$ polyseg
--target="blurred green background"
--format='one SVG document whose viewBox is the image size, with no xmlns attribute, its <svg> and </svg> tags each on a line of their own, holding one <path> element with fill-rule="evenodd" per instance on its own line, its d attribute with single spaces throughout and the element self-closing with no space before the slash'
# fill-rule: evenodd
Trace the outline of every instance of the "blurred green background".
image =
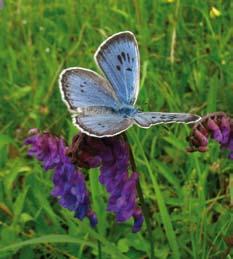
<svg viewBox="0 0 233 259">
<path fill-rule="evenodd" d="M 140 92 L 137 104 L 142 110 L 159 111 L 192 112 L 203 115 L 209 112 L 224 111 L 233 114 L 233 2 L 229 0 L 204 1 L 200 0 L 134 1 L 89 1 L 7 0 L 0 12 L 0 221 L 0 258 L 94 258 L 99 256 L 97 240 L 102 244 L 102 258 L 149 258 L 150 250 L 148 235 L 144 224 L 142 231 L 136 234 L 130 232 L 132 221 L 116 225 L 113 215 L 105 212 L 107 195 L 104 189 L 98 183 L 98 171 L 92 172 L 89 176 L 89 189 L 92 193 L 92 202 L 99 219 L 98 231 L 91 229 L 86 219 L 82 223 L 73 217 L 72 213 L 60 207 L 50 194 L 52 188 L 51 173 L 45 173 L 37 161 L 27 157 L 23 141 L 29 129 L 36 127 L 65 137 L 70 142 L 77 129 L 72 125 L 70 116 L 60 97 L 57 80 L 61 69 L 71 66 L 81 66 L 97 71 L 93 55 L 99 44 L 109 36 L 123 30 L 129 30 L 135 33 L 139 44 L 141 59 L 141 79 Z M 127 133 L 133 148 L 146 202 L 149 207 L 152 226 L 155 258 L 232 258 L 229 241 L 233 242 L 233 217 L 232 213 L 233 197 L 233 175 L 231 179 L 233 166 L 216 144 L 211 142 L 208 153 L 203 154 L 186 152 L 187 143 L 186 138 L 191 130 L 185 125 L 155 126 L 147 130 L 133 127 Z"/>
</svg>

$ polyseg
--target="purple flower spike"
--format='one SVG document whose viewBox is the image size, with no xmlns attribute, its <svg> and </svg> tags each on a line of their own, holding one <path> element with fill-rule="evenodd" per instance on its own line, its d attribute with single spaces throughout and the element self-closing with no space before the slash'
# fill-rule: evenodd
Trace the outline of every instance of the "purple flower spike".
<svg viewBox="0 0 233 259">
<path fill-rule="evenodd" d="M 100 165 L 100 171 L 99 182 L 105 186 L 108 193 L 109 193 L 108 210 L 115 213 L 117 222 L 122 222 L 127 220 L 132 216 L 134 218 L 135 222 L 133 229 L 134 232 L 139 231 L 143 223 L 144 218 L 143 217 L 141 211 L 137 206 L 137 194 L 136 187 L 138 179 L 138 174 L 134 171 L 130 176 L 128 172 L 129 162 L 129 152 L 128 145 L 122 136 L 117 136 L 109 138 L 95 138 L 81 134 L 73 138 L 72 146 L 68 149 L 68 153 L 74 163 L 75 163 L 80 167 L 93 168 Z"/>
<path fill-rule="evenodd" d="M 229 154 L 229 159 L 233 159 L 233 121 L 231 117 L 222 112 L 210 114 L 204 117 L 194 125 L 192 131 L 191 135 L 189 139 L 191 146 L 187 150 L 191 152 L 196 151 L 204 152 L 207 150 L 208 140 L 208 135 L 219 143 L 223 149 L 227 149 L 230 153 Z"/>
<path fill-rule="evenodd" d="M 33 129 L 34 130 L 29 133 L 34 134 L 26 139 L 25 143 L 31 145 L 31 147 L 29 150 L 29 154 L 36 157 L 43 165 L 46 170 L 50 169 L 54 169 L 53 181 L 54 185 L 53 189 L 51 194 L 58 199 L 60 205 L 65 208 L 75 212 L 75 217 L 81 220 L 85 217 L 89 217 L 88 218 L 92 227 L 95 227 L 97 223 L 97 219 L 95 213 L 91 210 L 90 205 L 89 194 L 86 187 L 84 178 L 83 174 L 76 169 L 74 164 L 72 164 L 70 158 L 66 156 L 67 148 L 63 139 L 59 138 L 48 133 L 41 133 L 37 130 Z"/>
</svg>

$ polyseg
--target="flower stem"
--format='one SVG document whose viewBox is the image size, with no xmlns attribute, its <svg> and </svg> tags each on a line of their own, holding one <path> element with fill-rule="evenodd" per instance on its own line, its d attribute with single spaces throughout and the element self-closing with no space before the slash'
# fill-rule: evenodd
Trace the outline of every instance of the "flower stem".
<svg viewBox="0 0 233 259">
<path fill-rule="evenodd" d="M 140 203 L 141 203 L 142 209 L 143 214 L 145 219 L 146 225 L 147 230 L 150 243 L 150 258 L 153 259 L 155 258 L 154 253 L 154 242 L 152 232 L 152 228 L 150 219 L 149 214 L 149 210 L 147 205 L 146 205 L 142 190 L 139 180 L 137 183 L 137 191 Z M 126 134 L 123 134 L 123 137 L 128 145 L 130 158 L 130 162 L 131 168 L 133 172 L 137 172 L 136 165 L 132 150 L 127 138 Z"/>
<path fill-rule="evenodd" d="M 97 241 L 98 247 L 98 258 L 101 259 L 102 259 L 102 252 L 101 243 L 98 239 Z"/>
<path fill-rule="evenodd" d="M 143 193 L 139 182 L 138 180 L 137 187 L 137 191 L 141 205 L 142 205 L 142 211 L 145 219 L 146 225 L 146 226 L 148 233 L 150 244 L 151 259 L 154 259 L 154 242 L 152 233 L 151 224 L 149 216 L 149 211 L 144 199 Z"/>
</svg>

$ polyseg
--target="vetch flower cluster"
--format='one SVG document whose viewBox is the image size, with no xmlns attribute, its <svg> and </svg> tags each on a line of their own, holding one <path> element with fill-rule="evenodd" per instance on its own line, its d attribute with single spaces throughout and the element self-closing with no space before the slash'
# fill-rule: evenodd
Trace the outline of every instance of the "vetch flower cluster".
<svg viewBox="0 0 233 259">
<path fill-rule="evenodd" d="M 129 148 L 128 144 L 121 135 L 110 138 L 94 138 L 81 133 L 75 136 L 70 147 L 67 147 L 64 140 L 47 132 L 41 133 L 37 130 L 32 130 L 31 135 L 26 139 L 25 143 L 32 146 L 27 153 L 38 159 L 42 164 L 45 170 L 54 169 L 53 181 L 54 185 L 52 195 L 57 197 L 61 206 L 75 212 L 75 216 L 81 220 L 85 217 L 89 218 L 90 222 L 93 227 L 97 224 L 97 219 L 95 213 L 91 210 L 89 194 L 86 187 L 84 176 L 78 168 L 91 168 L 100 167 L 100 174 L 99 179 L 100 183 L 104 185 L 109 194 L 108 207 L 108 211 L 113 212 L 116 216 L 117 222 L 124 222 L 133 216 L 134 222 L 132 231 L 136 232 L 140 230 L 144 220 L 141 209 L 137 204 L 137 194 L 138 172 L 129 173 Z"/>
<path fill-rule="evenodd" d="M 226 114 L 222 112 L 218 112 L 216 113 L 211 113 L 204 117 L 193 126 L 192 132 L 189 138 L 190 146 L 187 150 L 191 152 L 196 151 L 204 152 L 207 151 L 208 145 L 208 138 L 209 136 L 220 144 L 221 148 L 225 149 L 229 151 L 229 159 L 233 159 L 233 121 L 231 117 Z"/>
<path fill-rule="evenodd" d="M 108 210 L 115 213 L 117 222 L 122 222 L 127 220 L 131 217 L 134 217 L 134 225 L 132 229 L 133 233 L 139 231 L 142 225 L 144 219 L 141 210 L 136 204 L 137 196 L 136 186 L 138 181 L 138 176 L 137 172 L 132 172 L 130 176 L 128 172 L 129 162 L 129 149 L 128 144 L 121 135 L 109 138 L 94 138 L 80 133 L 79 135 L 75 136 L 71 145 L 68 151 L 68 155 L 71 156 L 72 161 L 79 166 L 89 168 L 94 168 L 100 166 L 100 174 L 99 179 L 100 183 L 104 185 L 109 195 L 108 206 Z"/>
<path fill-rule="evenodd" d="M 97 223 L 97 219 L 95 213 L 91 210 L 90 205 L 89 194 L 86 187 L 83 174 L 75 168 L 70 159 L 66 155 L 66 150 L 67 148 L 63 139 L 53 135 L 47 132 L 41 133 L 36 129 L 32 129 L 30 133 L 31 135 L 25 140 L 25 144 L 32 145 L 28 152 L 29 156 L 33 156 L 39 160 L 42 164 L 45 170 L 54 169 L 53 182 L 54 186 L 51 193 L 53 196 L 58 198 L 60 205 L 74 212 L 76 217 L 81 220 L 85 217 L 88 217 L 92 226 L 95 226 Z"/>
</svg>

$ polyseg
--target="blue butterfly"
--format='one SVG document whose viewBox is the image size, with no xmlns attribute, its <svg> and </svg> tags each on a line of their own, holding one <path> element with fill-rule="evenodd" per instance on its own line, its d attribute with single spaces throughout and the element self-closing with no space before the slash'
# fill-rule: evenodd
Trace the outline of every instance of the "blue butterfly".
<svg viewBox="0 0 233 259">
<path fill-rule="evenodd" d="M 152 125 L 164 123 L 190 123 L 195 122 L 201 118 L 197 115 L 182 113 L 140 112 L 134 105 L 137 99 L 139 90 L 140 60 L 138 46 L 136 39 L 133 33 L 128 31 L 124 31 L 113 35 L 101 44 L 94 56 L 96 63 L 103 72 L 106 78 L 105 78 L 90 70 L 78 67 L 73 67 L 63 70 L 60 76 L 59 83 L 62 98 L 72 114 L 73 122 L 81 131 L 91 136 L 98 137 L 110 137 L 118 134 L 126 130 L 134 124 L 144 128 L 148 128 Z"/>
</svg>

